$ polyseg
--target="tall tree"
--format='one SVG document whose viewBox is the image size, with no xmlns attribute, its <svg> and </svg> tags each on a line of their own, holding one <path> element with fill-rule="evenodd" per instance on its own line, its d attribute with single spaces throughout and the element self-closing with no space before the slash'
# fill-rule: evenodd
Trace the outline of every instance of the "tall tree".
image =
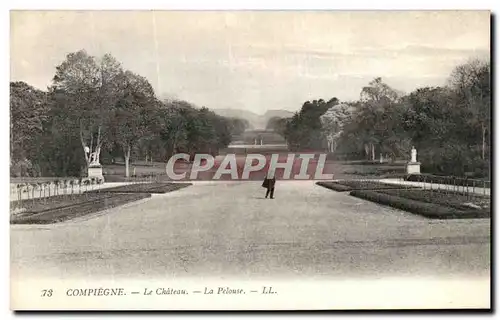
<svg viewBox="0 0 500 320">
<path fill-rule="evenodd" d="M 232 117 L 234 118 L 228 118 L 229 125 L 229 129 L 232 135 L 241 135 L 248 127 L 249 129 L 249 121 L 245 119 L 236 118 Z"/>
<path fill-rule="evenodd" d="M 89 55 L 84 49 L 77 52 L 68 54 L 65 61 L 56 67 L 56 73 L 53 79 L 52 91 L 65 92 L 67 104 L 66 109 L 68 116 L 77 122 L 81 145 L 87 166 L 92 162 L 98 162 L 102 146 L 107 140 L 107 128 L 113 112 L 113 107 L 122 95 L 124 83 L 124 74 L 121 66 L 115 58 L 108 54 L 99 59 Z"/>
<path fill-rule="evenodd" d="M 402 94 L 385 83 L 383 81 L 381 77 L 377 77 L 368 84 L 368 86 L 363 87 L 360 94 L 360 99 L 364 102 L 368 101 L 383 102 L 396 102 Z"/>
<path fill-rule="evenodd" d="M 126 177 L 130 176 L 129 166 L 131 152 L 133 148 L 138 146 L 139 142 L 150 139 L 153 134 L 151 127 L 154 122 L 155 108 L 157 107 L 157 103 L 153 89 L 150 83 L 145 78 L 126 70 L 124 74 L 125 84 L 122 95 L 117 101 L 113 109 L 113 121 L 109 123 L 112 138 L 122 149 L 125 161 L 125 173 Z"/>
<path fill-rule="evenodd" d="M 286 131 L 287 123 L 292 119 L 290 118 L 274 117 L 270 118 L 267 125 L 266 124 L 266 129 L 274 130 L 277 133 L 286 139 Z"/>
<path fill-rule="evenodd" d="M 342 135 L 344 131 L 344 127 L 346 123 L 350 119 L 351 115 L 352 109 L 349 105 L 343 103 L 334 106 L 328 109 L 320 118 L 322 124 L 323 132 L 325 136 L 328 143 L 328 151 L 333 152 L 336 150 L 338 141 Z"/>
<path fill-rule="evenodd" d="M 481 156 L 484 161 L 485 157 L 487 140 L 486 137 L 490 130 L 491 101 L 490 68 L 490 62 L 477 59 L 473 59 L 467 63 L 457 66 L 453 71 L 449 80 L 452 88 L 456 91 L 461 103 L 463 103 L 468 113 L 469 124 L 471 125 L 472 129 L 480 132 L 481 142 Z"/>
<path fill-rule="evenodd" d="M 297 150 L 301 149 L 306 150 L 322 150 L 325 143 L 322 133 L 322 124 L 320 118 L 327 110 L 338 103 L 338 99 L 333 98 L 326 102 L 322 99 L 304 102 L 304 103 L 300 111 L 293 116 L 287 123 L 285 133 L 285 137 L 289 145 L 292 150 Z"/>
<path fill-rule="evenodd" d="M 392 110 L 397 104 L 401 96 L 400 93 L 382 81 L 382 78 L 378 77 L 371 81 L 368 86 L 362 88 L 360 96 L 361 100 L 358 105 L 353 121 L 357 124 L 358 138 L 363 141 L 365 153 L 373 162 L 376 158 L 376 148 L 382 153 L 392 149 L 388 145 L 387 141 L 394 141 L 394 131 L 388 129 L 393 122 L 392 115 Z M 354 129 L 352 125 L 350 129 Z"/>
<path fill-rule="evenodd" d="M 11 161 L 14 162 L 29 158 L 33 150 L 36 146 L 36 137 L 40 136 L 43 132 L 43 123 L 46 121 L 48 112 L 47 93 L 33 87 L 24 82 L 10 82 L 10 129 L 11 157 Z"/>
</svg>

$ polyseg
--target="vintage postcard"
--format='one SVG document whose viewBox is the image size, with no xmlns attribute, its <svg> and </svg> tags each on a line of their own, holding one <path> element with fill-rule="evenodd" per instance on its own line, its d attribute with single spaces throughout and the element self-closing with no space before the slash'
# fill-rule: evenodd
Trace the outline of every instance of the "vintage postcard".
<svg viewBox="0 0 500 320">
<path fill-rule="evenodd" d="M 54 11 L 13 10 L 10 14 L 10 288 L 11 310 L 304 310 L 491 309 L 491 74 L 490 55 L 491 11 L 479 11 Z"/>
</svg>

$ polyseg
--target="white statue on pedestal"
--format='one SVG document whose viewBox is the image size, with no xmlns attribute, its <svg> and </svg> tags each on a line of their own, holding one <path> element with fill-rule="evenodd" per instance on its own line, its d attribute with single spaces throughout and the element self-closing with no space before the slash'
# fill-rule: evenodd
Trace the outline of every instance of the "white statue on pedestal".
<svg viewBox="0 0 500 320">
<path fill-rule="evenodd" d="M 100 165 L 99 161 L 97 157 L 97 152 L 94 152 L 90 154 L 90 165 Z"/>
<path fill-rule="evenodd" d="M 412 145 L 411 154 L 411 161 L 407 163 L 406 168 L 407 174 L 420 174 L 420 164 L 421 163 L 417 162 L 417 150 Z"/>
<path fill-rule="evenodd" d="M 98 157 L 98 153 L 97 151 L 93 152 L 92 153 L 89 147 L 85 147 L 85 151 L 88 155 L 89 162 L 89 166 L 99 166 L 100 164 Z"/>
<path fill-rule="evenodd" d="M 100 151 L 99 148 L 96 148 L 95 152 L 91 152 L 90 148 L 86 146 L 84 148 L 87 158 L 89 162 L 87 170 L 87 175 L 89 178 L 93 178 L 93 177 L 97 178 L 102 182 L 104 182 L 103 170 L 102 167 L 99 162 L 99 155 Z"/>
</svg>

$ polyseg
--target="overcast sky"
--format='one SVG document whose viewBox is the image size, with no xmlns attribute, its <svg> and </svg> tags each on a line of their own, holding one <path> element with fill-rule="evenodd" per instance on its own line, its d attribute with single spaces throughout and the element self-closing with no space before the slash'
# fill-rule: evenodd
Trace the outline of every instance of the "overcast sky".
<svg viewBox="0 0 500 320">
<path fill-rule="evenodd" d="M 298 110 L 305 100 L 336 97 L 342 100 L 358 99 L 361 88 L 378 75 L 396 89 L 409 92 L 420 86 L 443 85 L 454 66 L 474 57 L 489 58 L 490 38 L 490 13 L 485 11 L 401 12 L 261 12 L 242 12 L 92 11 L 58 11 L 11 12 L 11 81 L 21 80 L 44 90 L 50 83 L 57 65 L 61 63 L 68 53 L 83 49 L 96 57 L 109 52 L 120 61 L 124 67 L 148 78 L 159 96 L 180 98 L 211 108 L 239 108 L 261 113 L 271 109 Z"/>
</svg>

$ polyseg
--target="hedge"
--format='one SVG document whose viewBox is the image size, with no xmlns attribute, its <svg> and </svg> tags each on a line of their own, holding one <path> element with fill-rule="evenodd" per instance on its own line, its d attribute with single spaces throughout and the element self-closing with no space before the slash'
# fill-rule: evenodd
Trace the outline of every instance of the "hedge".
<svg viewBox="0 0 500 320">
<path fill-rule="evenodd" d="M 457 210 L 459 209 L 444 206 L 433 203 L 428 203 L 395 196 L 372 191 L 360 190 L 355 190 L 349 193 L 355 197 L 375 202 L 381 204 L 386 205 L 420 215 L 433 219 L 453 219 L 476 218 L 489 218 L 491 213 L 478 210 Z"/>
</svg>

